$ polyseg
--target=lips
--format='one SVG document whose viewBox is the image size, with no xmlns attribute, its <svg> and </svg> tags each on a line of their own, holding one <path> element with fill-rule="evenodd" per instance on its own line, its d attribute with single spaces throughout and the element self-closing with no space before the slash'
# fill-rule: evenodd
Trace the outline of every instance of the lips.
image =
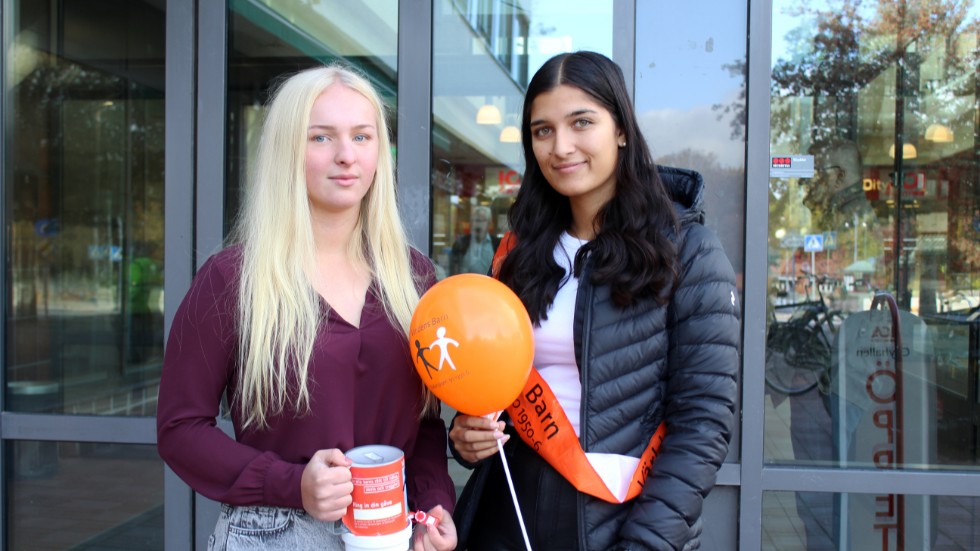
<svg viewBox="0 0 980 551">
<path fill-rule="evenodd" d="M 345 186 L 352 186 L 358 181 L 358 177 L 354 175 L 346 174 L 329 176 L 330 180 L 340 185 Z"/>
<path fill-rule="evenodd" d="M 559 173 L 568 173 L 573 172 L 586 163 L 584 161 L 582 162 L 562 163 L 557 165 L 553 165 L 554 170 Z"/>
</svg>

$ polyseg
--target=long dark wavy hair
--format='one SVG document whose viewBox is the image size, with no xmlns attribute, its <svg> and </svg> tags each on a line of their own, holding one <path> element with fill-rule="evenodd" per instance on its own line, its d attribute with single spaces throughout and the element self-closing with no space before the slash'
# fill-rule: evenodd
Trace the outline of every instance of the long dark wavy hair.
<svg viewBox="0 0 980 551">
<path fill-rule="evenodd" d="M 500 266 L 498 277 L 520 297 L 535 324 L 545 319 L 565 274 L 554 258 L 553 252 L 562 234 L 572 226 L 572 215 L 569 199 L 556 192 L 545 178 L 533 152 L 530 124 L 531 108 L 536 97 L 561 85 L 572 86 L 586 93 L 607 109 L 625 138 L 626 146 L 619 149 L 614 196 L 599 210 L 595 221 L 596 237 L 580 249 L 574 261 L 574 274 L 579 277 L 586 258 L 593 264 L 590 280 L 595 285 L 609 285 L 614 303 L 624 308 L 648 297 L 666 303 L 676 271 L 676 250 L 669 236 L 678 226 L 671 199 L 660 178 L 638 125 L 621 69 L 612 60 L 598 53 L 581 51 L 557 55 L 546 62 L 533 77 L 525 94 L 521 130 L 526 167 L 522 184 L 508 215 L 509 223 L 517 242 Z"/>
</svg>

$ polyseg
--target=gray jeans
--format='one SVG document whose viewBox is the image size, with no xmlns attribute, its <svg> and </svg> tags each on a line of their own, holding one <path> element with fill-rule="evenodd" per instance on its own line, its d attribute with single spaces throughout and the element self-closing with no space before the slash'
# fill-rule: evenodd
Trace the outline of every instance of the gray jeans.
<svg viewBox="0 0 980 551">
<path fill-rule="evenodd" d="M 303 551 L 307 550 L 326 551 L 344 551 L 344 545 L 336 529 L 338 523 L 318 521 L 301 509 L 265 506 L 232 506 L 222 503 L 220 515 L 208 543 L 208 551 Z"/>
</svg>

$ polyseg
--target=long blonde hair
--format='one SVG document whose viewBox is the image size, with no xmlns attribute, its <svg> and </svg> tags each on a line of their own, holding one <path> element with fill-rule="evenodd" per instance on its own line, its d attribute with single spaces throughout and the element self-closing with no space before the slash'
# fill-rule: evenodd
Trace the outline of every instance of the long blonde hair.
<svg viewBox="0 0 980 551">
<path fill-rule="evenodd" d="M 236 395 L 244 427 L 266 428 L 268 416 L 281 414 L 287 405 L 299 414 L 310 411 L 309 365 L 318 328 L 324 321 L 319 296 L 309 280 L 317 271 L 305 171 L 307 131 L 313 103 L 328 86 L 338 82 L 361 94 L 371 103 L 377 116 L 379 154 L 375 178 L 362 202 L 348 252 L 351 259 L 368 267 L 380 291 L 380 301 L 393 325 L 407 336 L 413 310 L 420 299 L 412 273 L 409 244 L 398 213 L 393 164 L 385 105 L 369 81 L 349 67 L 335 65 L 304 70 L 283 81 L 276 91 L 268 110 L 241 217 L 237 221 L 232 240 L 242 244 L 242 267 L 238 300 L 239 360 L 240 371 Z M 427 410 L 432 404 L 427 391 L 424 400 Z"/>
</svg>

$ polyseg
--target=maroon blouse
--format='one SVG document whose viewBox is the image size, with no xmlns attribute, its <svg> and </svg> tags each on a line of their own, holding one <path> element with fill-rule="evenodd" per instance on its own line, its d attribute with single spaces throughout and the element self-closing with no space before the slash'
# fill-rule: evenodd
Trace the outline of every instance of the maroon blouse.
<svg viewBox="0 0 980 551">
<path fill-rule="evenodd" d="M 297 416 L 289 407 L 279 416 L 267 417 L 269 428 L 242 430 L 240 413 L 233 407 L 234 440 L 215 426 L 222 395 L 226 393 L 230 404 L 237 381 L 237 340 L 235 308 L 241 249 L 233 246 L 211 257 L 199 271 L 176 314 L 168 339 L 160 388 L 157 418 L 159 455 L 193 489 L 211 499 L 233 505 L 264 505 L 302 508 L 300 481 L 305 465 L 317 450 L 335 448 L 345 451 L 356 446 L 382 443 L 405 451 L 409 503 L 412 508 L 428 510 L 438 503 L 451 512 L 455 501 L 455 487 L 448 474 L 446 426 L 439 417 L 418 420 L 423 386 L 414 369 L 406 339 L 390 323 L 372 285 L 366 296 L 359 328 L 351 325 L 331 310 L 317 337 L 310 366 L 311 413 Z M 423 292 L 436 282 L 431 261 L 413 249 L 411 262 Z"/>
</svg>

